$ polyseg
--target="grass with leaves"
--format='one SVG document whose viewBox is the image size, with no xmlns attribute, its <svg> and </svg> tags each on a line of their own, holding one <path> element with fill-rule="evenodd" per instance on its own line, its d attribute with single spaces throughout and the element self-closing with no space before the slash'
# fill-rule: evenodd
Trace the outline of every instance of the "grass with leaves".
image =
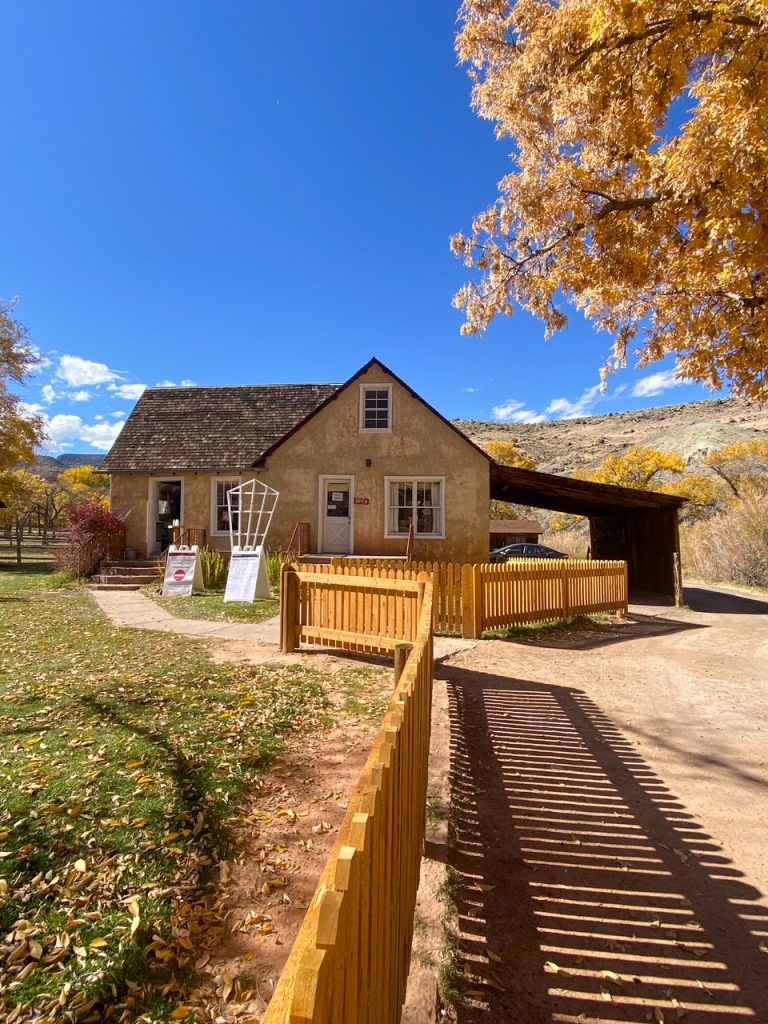
<svg viewBox="0 0 768 1024">
<path fill-rule="evenodd" d="M 224 602 L 222 593 L 197 593 L 187 597 L 165 597 L 160 594 L 156 586 L 153 584 L 144 588 L 143 592 L 165 610 L 180 618 L 225 622 L 259 623 L 279 615 L 279 600 L 256 600 L 252 602 Z"/>
<path fill-rule="evenodd" d="M 225 927 L 213 894 L 233 852 L 232 825 L 238 806 L 292 731 L 321 731 L 329 725 L 331 708 L 322 674 L 297 665 L 214 665 L 201 645 L 172 636 L 119 629 L 109 625 L 86 594 L 75 591 L 51 592 L 49 573 L 37 565 L 0 572 L 0 1019 L 83 1022 L 180 1019 L 179 1008 L 195 998 L 195 960 Z"/>
</svg>

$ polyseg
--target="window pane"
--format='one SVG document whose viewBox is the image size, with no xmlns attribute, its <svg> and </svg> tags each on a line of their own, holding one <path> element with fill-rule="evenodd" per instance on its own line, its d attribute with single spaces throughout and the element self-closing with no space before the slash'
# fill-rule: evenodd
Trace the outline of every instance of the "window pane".
<svg viewBox="0 0 768 1024">
<path fill-rule="evenodd" d="M 363 403 L 363 428 L 368 429 L 389 429 L 389 393 L 388 389 L 365 389 Z"/>
<path fill-rule="evenodd" d="M 413 522 L 416 535 L 431 536 L 441 535 L 443 531 L 442 487 L 441 481 L 399 480 L 390 482 L 388 501 L 388 532 L 392 534 L 407 534 Z"/>
<path fill-rule="evenodd" d="M 218 532 L 227 532 L 229 529 L 229 512 L 227 502 L 227 491 L 239 486 L 239 481 L 235 480 L 223 480 L 216 482 L 215 530 Z M 233 511 L 233 527 L 237 529 L 237 516 L 234 511 L 238 507 L 239 499 L 239 494 L 233 494 L 231 498 Z"/>
</svg>

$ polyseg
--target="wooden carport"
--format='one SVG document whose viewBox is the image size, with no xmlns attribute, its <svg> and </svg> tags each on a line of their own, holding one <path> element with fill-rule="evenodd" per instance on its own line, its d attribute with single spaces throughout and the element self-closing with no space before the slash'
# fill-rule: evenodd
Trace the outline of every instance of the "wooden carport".
<svg viewBox="0 0 768 1024">
<path fill-rule="evenodd" d="M 627 561 L 630 588 L 680 600 L 678 511 L 685 499 L 661 493 L 632 489 L 510 467 L 492 461 L 490 468 L 490 498 L 503 501 L 583 516 L 589 518 L 591 555 L 598 559 L 622 559 Z"/>
</svg>

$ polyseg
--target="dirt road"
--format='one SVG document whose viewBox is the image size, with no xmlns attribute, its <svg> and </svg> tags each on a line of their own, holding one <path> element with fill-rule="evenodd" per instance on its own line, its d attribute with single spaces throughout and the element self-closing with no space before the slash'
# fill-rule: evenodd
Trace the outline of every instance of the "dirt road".
<svg viewBox="0 0 768 1024">
<path fill-rule="evenodd" d="M 605 1021 L 768 1024 L 768 602 L 698 586 L 687 589 L 688 610 L 634 606 L 628 623 L 522 641 L 492 641 L 459 655 L 438 670 L 448 688 L 454 840 L 446 854 L 455 872 L 459 935 L 458 986 L 466 998 L 458 1009 L 459 1024 Z"/>
</svg>

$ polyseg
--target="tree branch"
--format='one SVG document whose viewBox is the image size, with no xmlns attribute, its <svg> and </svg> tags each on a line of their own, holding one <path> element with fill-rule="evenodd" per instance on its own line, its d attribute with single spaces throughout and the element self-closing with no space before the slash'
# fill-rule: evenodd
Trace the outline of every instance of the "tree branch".
<svg viewBox="0 0 768 1024">
<path fill-rule="evenodd" d="M 623 48 L 653 37 L 659 38 L 668 32 L 674 23 L 674 19 L 668 18 L 651 24 L 644 30 L 640 32 L 629 33 L 623 36 L 597 40 L 579 54 L 575 60 L 568 66 L 568 71 L 578 70 L 583 65 L 595 54 L 603 51 Z M 760 28 L 763 23 L 763 19 L 742 14 L 728 17 L 724 19 L 727 24 L 756 29 Z M 689 14 L 687 19 L 690 23 L 711 22 L 716 14 L 712 11 L 705 11 L 693 9 Z"/>
</svg>

